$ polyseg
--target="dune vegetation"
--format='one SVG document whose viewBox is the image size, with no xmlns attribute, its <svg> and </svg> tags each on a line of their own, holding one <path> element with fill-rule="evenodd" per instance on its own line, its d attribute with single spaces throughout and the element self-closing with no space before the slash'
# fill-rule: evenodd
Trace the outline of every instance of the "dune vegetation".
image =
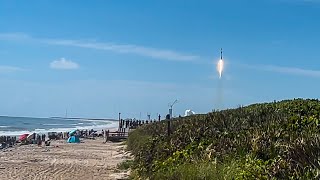
<svg viewBox="0 0 320 180">
<path fill-rule="evenodd" d="M 212 112 L 207 114 L 178 118 L 171 121 L 171 134 L 167 135 L 167 120 L 143 126 L 130 133 L 127 144 L 129 149 L 135 157 L 132 167 L 132 179 L 320 179 L 320 140 L 319 136 L 320 126 L 320 101 L 309 99 L 295 99 L 277 102 L 258 104 L 238 108 Z"/>
</svg>

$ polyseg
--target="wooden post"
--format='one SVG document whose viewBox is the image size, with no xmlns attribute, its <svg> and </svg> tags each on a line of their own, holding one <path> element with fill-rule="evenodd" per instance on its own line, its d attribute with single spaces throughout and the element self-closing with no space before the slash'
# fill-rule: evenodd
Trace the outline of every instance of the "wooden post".
<svg viewBox="0 0 320 180">
<path fill-rule="evenodd" d="M 166 117 L 167 122 L 168 120 L 167 125 L 168 123 L 167 130 L 168 136 L 170 136 L 170 132 L 171 134 L 170 129 L 170 123 L 171 117 L 170 119 L 170 114 L 167 114 Z"/>
<path fill-rule="evenodd" d="M 168 136 L 170 136 L 170 132 L 171 134 L 170 129 L 170 118 L 168 121 L 168 127 L 167 132 L 168 130 Z"/>
<path fill-rule="evenodd" d="M 118 129 L 120 132 L 121 122 L 121 113 L 119 111 L 119 129 Z"/>
</svg>

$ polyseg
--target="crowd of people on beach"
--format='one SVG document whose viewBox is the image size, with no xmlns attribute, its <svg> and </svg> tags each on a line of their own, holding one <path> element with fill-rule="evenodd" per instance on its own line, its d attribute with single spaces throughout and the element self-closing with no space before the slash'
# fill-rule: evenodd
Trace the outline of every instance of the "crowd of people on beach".
<svg viewBox="0 0 320 180">
<path fill-rule="evenodd" d="M 90 138 L 98 136 L 103 134 L 104 133 L 99 133 L 96 131 L 92 129 L 90 130 L 77 130 L 76 135 L 80 137 L 81 138 Z M 54 132 L 49 132 L 48 135 L 49 140 L 55 140 L 68 139 L 70 137 L 69 132 L 58 132 L 60 133 Z"/>
<path fill-rule="evenodd" d="M 124 128 L 135 129 L 140 126 L 145 125 L 143 124 L 148 124 L 157 122 L 157 120 L 144 120 L 128 119 L 124 119 L 126 120 L 120 119 L 120 124 L 119 122 L 120 129 Z"/>
<path fill-rule="evenodd" d="M 0 136 L 0 149 L 4 149 L 5 148 L 14 146 L 16 143 L 17 139 L 16 137 L 6 136 Z"/>
<path fill-rule="evenodd" d="M 46 146 L 50 146 L 50 141 L 53 140 L 65 140 L 69 138 L 69 132 L 48 132 L 46 135 L 45 133 L 39 134 L 35 133 L 29 134 L 24 134 L 19 137 L 15 136 L 0 136 L 0 150 L 12 147 L 18 144 L 24 145 L 29 144 L 35 144 L 39 146 L 45 145 Z M 90 130 L 77 130 L 76 134 L 78 137 L 85 138 L 93 138 L 99 136 L 103 136 L 103 129 L 101 134 L 97 132 L 92 129 Z"/>
<path fill-rule="evenodd" d="M 41 146 L 44 141 L 46 145 L 47 144 L 46 139 L 46 134 L 40 134 L 42 135 L 34 133 L 33 132 L 33 136 L 31 137 L 34 137 L 30 139 L 29 142 L 26 143 L 31 144 L 38 144 L 36 145 Z"/>
</svg>

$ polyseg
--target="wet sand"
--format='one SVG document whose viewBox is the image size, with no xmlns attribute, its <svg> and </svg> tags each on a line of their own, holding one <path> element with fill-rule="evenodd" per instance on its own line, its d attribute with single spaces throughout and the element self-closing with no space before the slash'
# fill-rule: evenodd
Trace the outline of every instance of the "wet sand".
<svg viewBox="0 0 320 180">
<path fill-rule="evenodd" d="M 116 171 L 117 164 L 130 158 L 130 155 L 124 151 L 125 146 L 121 143 L 103 143 L 103 138 L 98 138 L 95 140 L 89 140 L 91 139 L 82 140 L 83 143 L 77 144 L 67 144 L 64 140 L 54 141 L 51 142 L 51 146 L 47 147 L 39 147 L 36 145 L 29 145 L 17 146 L 0 152 L 0 175 L 1 179 L 12 180 L 52 180 L 69 179 L 88 180 L 119 179 L 123 179 L 127 177 L 129 172 L 120 172 Z"/>
</svg>

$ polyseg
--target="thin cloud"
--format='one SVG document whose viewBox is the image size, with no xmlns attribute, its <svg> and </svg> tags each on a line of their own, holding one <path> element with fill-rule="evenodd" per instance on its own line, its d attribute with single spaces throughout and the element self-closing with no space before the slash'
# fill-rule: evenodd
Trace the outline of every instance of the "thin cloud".
<svg viewBox="0 0 320 180">
<path fill-rule="evenodd" d="M 305 69 L 293 67 L 288 67 L 269 65 L 241 65 L 247 68 L 258 70 L 274 72 L 279 73 L 295 75 L 313 77 L 320 77 L 320 72 L 319 70 L 315 70 Z"/>
<path fill-rule="evenodd" d="M 76 47 L 91 49 L 101 50 L 124 54 L 132 54 L 159 59 L 178 61 L 193 61 L 199 59 L 199 56 L 183 54 L 172 50 L 160 49 L 154 48 L 135 45 L 129 44 L 122 44 L 108 43 L 104 42 L 104 43 L 85 41 L 74 40 L 52 39 L 45 39 L 35 38 L 26 34 L 20 33 L 0 33 L 0 39 L 9 40 L 30 40 L 52 45 Z"/>
<path fill-rule="evenodd" d="M 66 70 L 74 70 L 79 68 L 79 65 L 76 63 L 72 61 L 68 60 L 64 59 L 66 58 L 61 58 L 60 60 L 56 60 L 50 63 L 50 67 L 53 69 Z"/>
<path fill-rule="evenodd" d="M 92 49 L 111 51 L 118 53 L 133 54 L 154 58 L 161 59 L 169 60 L 184 61 L 191 61 L 195 60 L 199 58 L 198 56 L 189 55 L 185 55 L 171 50 L 165 50 L 159 49 L 140 46 L 127 44 L 122 44 L 104 43 L 90 42 L 86 42 L 71 40 L 46 40 L 45 42 L 49 44 L 56 45 L 60 45 L 78 47 Z"/>
<path fill-rule="evenodd" d="M 19 68 L 21 67 L 9 66 L 0 66 L 0 73 L 12 73 L 21 71 L 25 71 L 27 69 Z"/>
</svg>

